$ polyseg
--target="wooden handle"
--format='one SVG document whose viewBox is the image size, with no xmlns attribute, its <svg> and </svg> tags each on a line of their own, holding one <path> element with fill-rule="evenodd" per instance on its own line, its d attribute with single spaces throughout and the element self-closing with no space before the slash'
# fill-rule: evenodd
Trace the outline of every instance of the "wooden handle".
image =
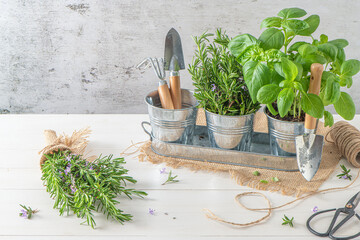
<svg viewBox="0 0 360 240">
<path fill-rule="evenodd" d="M 320 91 L 322 74 L 324 69 L 323 65 L 322 65 L 318 63 L 315 63 L 311 65 L 311 75 L 309 87 L 309 91 L 307 92 L 318 95 Z M 309 130 L 315 129 L 316 125 L 316 119 L 313 117 L 307 114 L 305 116 L 305 129 L 311 129 Z"/>
<path fill-rule="evenodd" d="M 181 95 L 180 80 L 180 76 L 170 76 L 170 92 L 171 96 L 174 106 L 175 109 L 180 109 L 182 108 Z"/>
<path fill-rule="evenodd" d="M 162 108 L 167 109 L 174 109 L 174 107 L 171 96 L 168 86 L 165 81 L 161 81 L 159 84 L 158 91 L 162 107 Z"/>
</svg>

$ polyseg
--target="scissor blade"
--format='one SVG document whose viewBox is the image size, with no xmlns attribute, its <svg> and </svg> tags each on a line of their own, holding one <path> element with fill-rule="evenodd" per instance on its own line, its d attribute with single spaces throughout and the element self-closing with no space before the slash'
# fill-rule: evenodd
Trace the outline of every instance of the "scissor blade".
<svg viewBox="0 0 360 240">
<path fill-rule="evenodd" d="M 360 192 L 358 192 L 353 202 L 354 208 L 356 208 L 360 201 Z"/>
</svg>

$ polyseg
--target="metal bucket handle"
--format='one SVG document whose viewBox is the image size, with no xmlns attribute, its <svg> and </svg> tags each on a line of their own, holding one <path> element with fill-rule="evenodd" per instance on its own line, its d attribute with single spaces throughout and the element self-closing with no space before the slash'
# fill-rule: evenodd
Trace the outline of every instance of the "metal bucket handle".
<svg viewBox="0 0 360 240">
<path fill-rule="evenodd" d="M 147 125 L 151 127 L 151 124 L 149 122 L 145 121 L 144 120 L 141 124 L 142 127 L 145 133 L 149 135 L 151 140 L 152 140 L 152 134 L 146 129 L 145 125 Z"/>
</svg>

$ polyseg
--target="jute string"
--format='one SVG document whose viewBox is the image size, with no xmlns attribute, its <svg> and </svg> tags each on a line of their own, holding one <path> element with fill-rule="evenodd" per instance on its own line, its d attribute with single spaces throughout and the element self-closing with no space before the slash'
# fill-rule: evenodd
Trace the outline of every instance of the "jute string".
<svg viewBox="0 0 360 240">
<path fill-rule="evenodd" d="M 235 196 L 235 200 L 239 205 L 245 209 L 252 211 L 268 211 L 266 215 L 258 220 L 246 223 L 238 223 L 227 221 L 217 216 L 212 212 L 208 209 L 204 209 L 207 217 L 213 220 L 232 225 L 242 227 L 254 225 L 259 223 L 263 221 L 268 218 L 273 210 L 281 208 L 289 205 L 300 200 L 308 198 L 316 194 L 325 192 L 343 190 L 348 188 L 353 185 L 358 178 L 360 174 L 360 168 L 355 179 L 351 183 L 343 187 L 337 187 L 320 190 L 313 192 L 281 205 L 272 208 L 269 200 L 264 194 L 257 192 L 247 192 L 239 194 Z M 326 141 L 330 142 L 335 144 L 342 154 L 353 166 L 359 168 L 360 166 L 359 157 L 360 159 L 360 132 L 355 127 L 344 121 L 340 121 L 333 125 L 329 132 L 325 136 Z M 240 202 L 240 198 L 248 195 L 259 195 L 263 197 L 267 202 L 268 206 L 267 208 L 250 208 L 246 206 Z M 329 134 L 332 139 L 333 140 L 329 140 Z"/>
</svg>

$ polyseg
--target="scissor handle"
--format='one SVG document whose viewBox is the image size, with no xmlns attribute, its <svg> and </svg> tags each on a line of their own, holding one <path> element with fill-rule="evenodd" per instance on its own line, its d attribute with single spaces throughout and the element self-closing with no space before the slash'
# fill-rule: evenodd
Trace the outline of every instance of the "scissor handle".
<svg viewBox="0 0 360 240">
<path fill-rule="evenodd" d="M 336 219 L 340 212 L 339 209 L 333 208 L 335 209 L 331 209 L 320 211 L 315 213 L 311 216 L 309 218 L 306 223 L 306 225 L 309 231 L 315 235 L 322 237 L 330 236 L 329 235 L 336 221 Z M 336 211 L 331 223 L 328 229 L 325 233 L 320 233 L 313 229 L 310 225 L 311 220 L 316 216 L 323 213 L 329 212 L 331 211 Z"/>
<path fill-rule="evenodd" d="M 355 215 L 360 221 L 360 216 L 358 214 L 357 215 L 353 209 L 352 211 L 348 212 L 348 216 L 345 218 L 330 231 L 329 236 L 331 239 L 338 240 L 349 240 L 357 237 L 360 236 L 360 232 L 354 235 L 345 237 L 335 237 L 334 234 L 340 227 L 352 217 Z"/>
</svg>

